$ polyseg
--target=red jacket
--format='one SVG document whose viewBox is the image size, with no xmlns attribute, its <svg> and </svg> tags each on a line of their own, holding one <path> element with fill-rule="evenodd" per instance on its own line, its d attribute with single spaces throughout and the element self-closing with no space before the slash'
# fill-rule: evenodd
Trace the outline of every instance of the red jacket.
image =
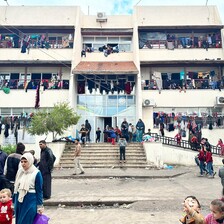
<svg viewBox="0 0 224 224">
<path fill-rule="evenodd" d="M 213 162 L 212 153 L 210 152 L 206 152 L 206 163 L 211 162 Z"/>
<path fill-rule="evenodd" d="M 199 152 L 198 157 L 200 161 L 205 161 L 206 159 L 205 153 L 202 148 Z"/>
<path fill-rule="evenodd" d="M 12 224 L 13 211 L 12 208 L 12 200 L 7 201 L 9 202 L 4 203 L 0 202 L 0 223 L 3 224 Z"/>
</svg>

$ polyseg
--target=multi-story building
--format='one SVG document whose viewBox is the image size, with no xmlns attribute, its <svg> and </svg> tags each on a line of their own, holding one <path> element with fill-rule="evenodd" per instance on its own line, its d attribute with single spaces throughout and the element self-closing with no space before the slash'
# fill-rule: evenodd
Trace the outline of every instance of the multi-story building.
<svg viewBox="0 0 224 224">
<path fill-rule="evenodd" d="M 138 119 L 142 118 L 147 128 L 152 128 L 157 126 L 156 118 L 158 114 L 166 124 L 175 124 L 174 120 L 181 119 L 185 121 L 191 116 L 196 116 L 203 121 L 202 125 L 206 126 L 211 120 L 223 126 L 223 92 L 218 90 L 222 86 L 224 59 L 223 41 L 224 35 L 223 26 L 217 8 L 213 6 L 135 6 L 133 15 L 122 15 L 108 16 L 101 12 L 96 15 L 84 15 L 79 7 L 46 7 L 6 6 L 0 8 L 0 86 L 5 90 L 0 92 L 0 115 L 4 117 L 17 116 L 23 113 L 35 112 L 37 87 L 41 83 L 39 108 L 52 108 L 56 102 L 67 101 L 82 116 L 78 124 L 77 130 L 87 118 L 94 130 L 99 126 L 102 130 L 106 125 L 113 126 L 120 125 L 125 117 L 129 123 L 136 124 Z M 95 139 L 95 130 L 91 131 L 91 138 Z M 217 131 L 209 134 L 209 136 L 218 136 Z M 9 94 L 4 87 L 10 87 Z"/>
</svg>

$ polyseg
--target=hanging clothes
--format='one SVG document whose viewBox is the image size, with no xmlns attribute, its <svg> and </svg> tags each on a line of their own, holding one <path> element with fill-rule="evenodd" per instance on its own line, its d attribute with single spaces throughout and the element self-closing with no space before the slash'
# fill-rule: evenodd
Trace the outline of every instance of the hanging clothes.
<svg viewBox="0 0 224 224">
<path fill-rule="evenodd" d="M 159 91 L 160 92 L 161 92 L 162 86 L 162 77 L 160 72 L 154 72 L 153 75 L 153 77 L 156 81 L 157 87 Z"/>
</svg>

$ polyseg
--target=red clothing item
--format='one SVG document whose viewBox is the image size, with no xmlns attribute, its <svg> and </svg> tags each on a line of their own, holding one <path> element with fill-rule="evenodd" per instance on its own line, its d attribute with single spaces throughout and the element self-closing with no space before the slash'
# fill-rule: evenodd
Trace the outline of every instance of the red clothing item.
<svg viewBox="0 0 224 224">
<path fill-rule="evenodd" d="M 210 152 L 206 152 L 206 157 L 205 155 L 206 161 L 206 163 L 211 162 L 213 162 L 212 153 Z"/>
<path fill-rule="evenodd" d="M 202 148 L 199 152 L 198 157 L 200 161 L 205 161 L 206 160 L 205 155 L 205 153 Z"/>
<path fill-rule="evenodd" d="M 3 224 L 12 224 L 13 211 L 12 206 L 12 200 L 7 201 L 9 202 L 4 203 L 0 202 L 0 223 Z"/>
</svg>

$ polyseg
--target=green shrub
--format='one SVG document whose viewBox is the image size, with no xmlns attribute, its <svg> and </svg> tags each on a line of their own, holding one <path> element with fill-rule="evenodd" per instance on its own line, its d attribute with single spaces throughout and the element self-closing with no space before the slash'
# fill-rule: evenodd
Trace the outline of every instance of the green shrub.
<svg viewBox="0 0 224 224">
<path fill-rule="evenodd" d="M 1 146 L 2 151 L 6 152 L 8 155 L 12 153 L 15 153 L 16 151 L 16 145 L 14 145 L 8 144 L 10 145 Z"/>
</svg>

